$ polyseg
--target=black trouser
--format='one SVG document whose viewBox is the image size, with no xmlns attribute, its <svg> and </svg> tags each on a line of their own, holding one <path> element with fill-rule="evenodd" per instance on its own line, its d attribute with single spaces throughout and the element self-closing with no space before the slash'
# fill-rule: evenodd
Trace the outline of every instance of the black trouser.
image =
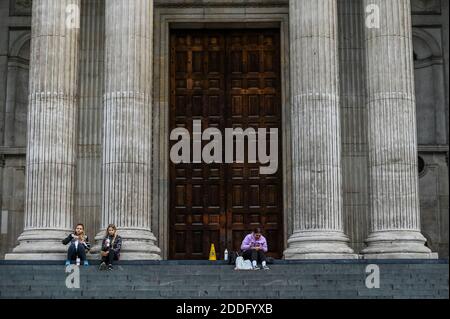
<svg viewBox="0 0 450 319">
<path fill-rule="evenodd" d="M 257 261 L 257 263 L 261 263 L 264 261 L 266 261 L 266 257 L 264 251 L 262 250 L 250 249 L 243 252 L 243 258 L 246 260 Z"/>
<path fill-rule="evenodd" d="M 109 265 L 112 265 L 114 260 L 118 261 L 118 257 L 115 251 L 113 250 L 109 250 L 109 254 L 106 256 L 102 256 L 102 262 L 103 262 Z"/>
<path fill-rule="evenodd" d="M 79 243 L 77 248 L 75 245 L 75 243 L 73 243 L 69 246 L 68 253 L 68 257 L 67 259 L 72 261 L 76 260 L 77 257 L 80 258 L 81 262 L 84 262 L 86 259 L 86 250 L 84 245 L 80 243 Z"/>
</svg>

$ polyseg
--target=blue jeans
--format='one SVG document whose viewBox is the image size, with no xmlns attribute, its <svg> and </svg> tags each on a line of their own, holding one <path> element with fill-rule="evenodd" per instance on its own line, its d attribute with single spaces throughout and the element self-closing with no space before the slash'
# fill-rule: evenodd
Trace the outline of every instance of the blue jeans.
<svg viewBox="0 0 450 319">
<path fill-rule="evenodd" d="M 80 243 L 78 244 L 78 248 L 76 248 L 75 243 L 71 243 L 68 250 L 68 258 L 66 259 L 73 261 L 77 259 L 78 258 L 80 258 L 81 262 L 84 262 L 86 259 L 86 249 L 84 245 Z"/>
</svg>

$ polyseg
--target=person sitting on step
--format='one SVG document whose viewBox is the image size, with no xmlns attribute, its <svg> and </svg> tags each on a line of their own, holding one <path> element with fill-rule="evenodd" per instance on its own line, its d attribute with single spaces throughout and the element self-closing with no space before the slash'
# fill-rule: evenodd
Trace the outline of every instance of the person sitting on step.
<svg viewBox="0 0 450 319">
<path fill-rule="evenodd" d="M 262 234 L 261 228 L 255 228 L 253 232 L 245 237 L 242 243 L 241 248 L 243 252 L 243 258 L 246 260 L 251 260 L 253 268 L 253 270 L 259 270 L 258 263 L 261 263 L 263 270 L 269 270 L 269 267 L 267 266 L 266 257 L 265 255 L 268 251 L 268 247 L 266 238 Z"/>
<path fill-rule="evenodd" d="M 122 238 L 118 234 L 116 226 L 111 224 L 107 228 L 105 237 L 102 242 L 102 248 L 101 252 L 102 262 L 100 266 L 100 270 L 107 270 L 105 269 L 112 270 L 113 268 L 113 261 L 116 261 L 120 259 L 120 252 L 122 244 Z"/>
<path fill-rule="evenodd" d="M 66 265 L 67 266 L 71 265 L 71 261 L 76 261 L 78 258 L 85 266 L 89 266 L 86 256 L 86 252 L 90 250 L 90 246 L 89 239 L 87 235 L 85 235 L 84 224 L 77 224 L 75 231 L 62 241 L 63 245 L 67 245 L 70 243 L 67 256 Z"/>
</svg>

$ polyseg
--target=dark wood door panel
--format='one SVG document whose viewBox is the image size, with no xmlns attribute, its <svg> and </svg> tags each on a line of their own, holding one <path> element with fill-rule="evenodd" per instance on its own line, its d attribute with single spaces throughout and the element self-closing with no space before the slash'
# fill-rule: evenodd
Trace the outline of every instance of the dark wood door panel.
<svg viewBox="0 0 450 319">
<path fill-rule="evenodd" d="M 281 106 L 279 30 L 256 30 L 234 31 L 212 30 L 186 30 L 171 32 L 170 101 L 170 128 L 184 127 L 192 134 L 192 120 L 201 120 L 203 129 L 214 127 L 224 132 L 226 128 L 279 128 L 279 163 L 281 163 Z M 270 255 L 280 258 L 283 247 L 282 166 L 276 174 L 268 176 L 259 174 L 260 164 L 246 163 L 229 164 L 170 164 L 170 198 L 169 235 L 170 241 L 169 256 L 173 259 L 204 259 L 208 257 L 210 244 L 214 243 L 220 259 L 225 248 L 238 249 L 244 236 L 255 226 L 262 226 L 269 241 Z"/>
<path fill-rule="evenodd" d="M 192 136 L 193 130 L 193 120 L 200 120 L 203 127 L 215 127 L 221 130 L 224 126 L 223 110 L 225 102 L 225 71 L 224 67 L 225 51 L 225 37 L 218 32 L 178 32 L 171 35 L 171 77 L 170 124 L 171 129 L 179 127 L 186 128 Z M 170 226 L 170 258 L 177 259 L 203 259 L 209 254 L 210 244 L 214 243 L 217 250 L 221 251 L 225 245 L 225 215 L 224 210 L 225 204 L 225 166 L 216 164 L 206 165 L 201 163 L 187 164 L 176 164 L 170 163 L 170 214 L 169 218 Z M 178 203 L 178 198 L 183 198 L 182 205 Z"/>
<path fill-rule="evenodd" d="M 227 56 L 231 58 L 232 63 L 227 64 L 227 105 L 231 106 L 225 109 L 226 127 L 240 128 L 244 130 L 248 128 L 267 128 L 277 128 L 281 134 L 281 96 L 279 60 L 279 31 L 256 31 L 232 32 L 227 36 Z M 261 226 L 269 242 L 269 255 L 276 257 L 282 257 L 279 243 L 283 241 L 282 232 L 283 228 L 282 217 L 282 171 L 279 167 L 277 174 L 268 176 L 260 174 L 260 164 L 250 164 L 248 160 L 244 163 L 231 164 L 227 165 L 227 194 L 231 194 L 227 199 L 227 232 L 228 244 L 235 249 L 239 249 L 243 237 L 254 227 Z M 278 159 L 281 163 L 281 147 Z M 279 133 L 279 146 L 281 146 L 281 137 Z"/>
</svg>

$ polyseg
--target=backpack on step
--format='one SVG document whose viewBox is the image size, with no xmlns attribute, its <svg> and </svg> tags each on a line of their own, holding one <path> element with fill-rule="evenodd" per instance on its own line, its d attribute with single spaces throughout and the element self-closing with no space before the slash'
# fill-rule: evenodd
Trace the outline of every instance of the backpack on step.
<svg viewBox="0 0 450 319">
<path fill-rule="evenodd" d="M 233 265 L 235 265 L 237 257 L 239 257 L 240 256 L 238 252 L 237 251 L 233 251 L 229 253 L 228 260 L 228 264 Z"/>
</svg>

